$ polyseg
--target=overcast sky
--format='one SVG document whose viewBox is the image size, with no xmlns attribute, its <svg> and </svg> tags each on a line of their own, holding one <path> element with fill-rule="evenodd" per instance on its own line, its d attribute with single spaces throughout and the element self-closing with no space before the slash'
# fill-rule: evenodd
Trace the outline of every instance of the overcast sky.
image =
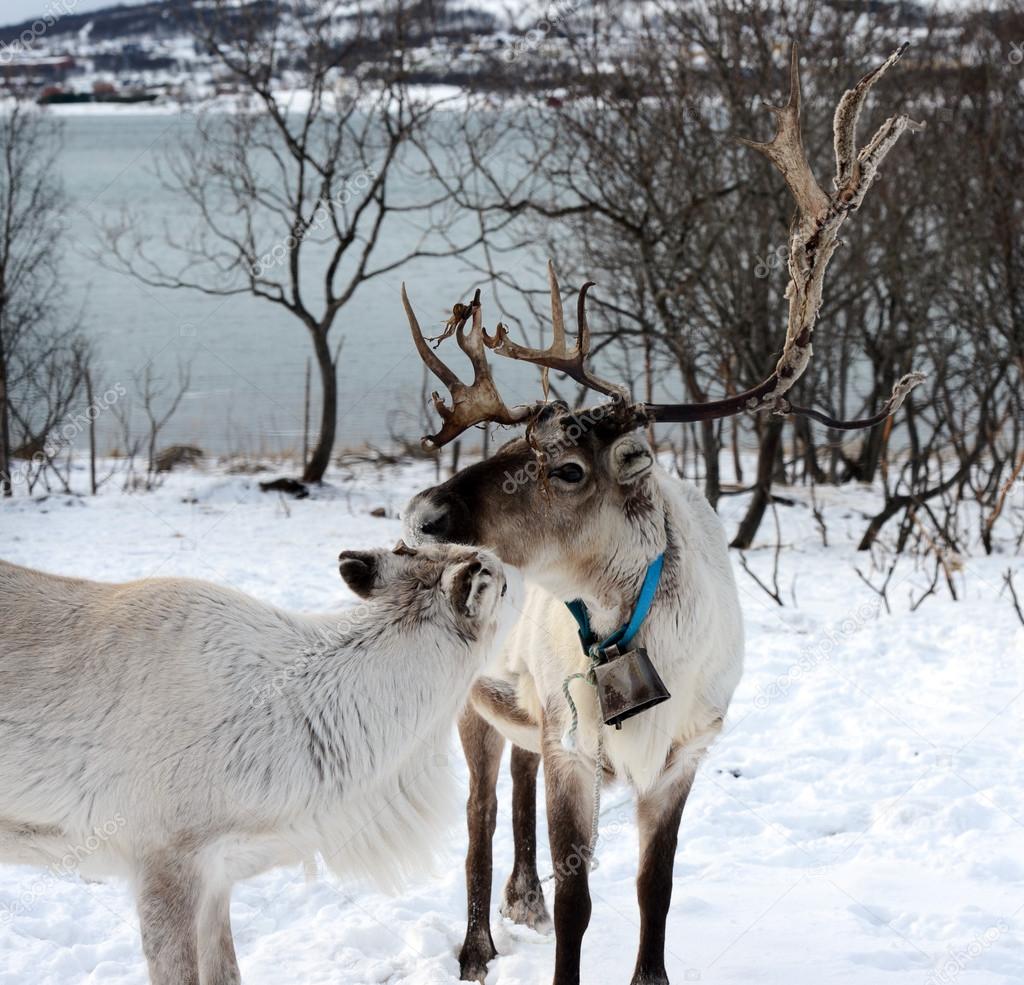
<svg viewBox="0 0 1024 985">
<path fill-rule="evenodd" d="M 140 2 L 140 0 L 0 0 L 0 24 L 11 24 L 48 14 L 53 15 L 63 10 L 73 13 L 84 13 L 89 11 L 122 3 Z"/>
</svg>

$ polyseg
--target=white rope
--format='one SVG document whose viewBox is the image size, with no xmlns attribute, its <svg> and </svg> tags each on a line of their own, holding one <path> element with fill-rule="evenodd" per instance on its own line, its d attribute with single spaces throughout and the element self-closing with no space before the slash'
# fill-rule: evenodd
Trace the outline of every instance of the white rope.
<svg viewBox="0 0 1024 985">
<path fill-rule="evenodd" d="M 603 783 L 604 765 L 604 754 L 603 723 L 598 723 L 598 732 L 596 760 L 593 793 L 593 806 L 590 839 L 588 863 L 590 872 L 597 870 L 598 862 L 595 852 L 599 837 L 599 829 L 601 789 Z"/>
</svg>

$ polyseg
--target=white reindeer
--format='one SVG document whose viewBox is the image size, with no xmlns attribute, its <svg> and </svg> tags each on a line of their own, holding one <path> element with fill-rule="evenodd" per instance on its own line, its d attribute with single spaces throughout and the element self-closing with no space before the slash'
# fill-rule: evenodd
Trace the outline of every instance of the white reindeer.
<svg viewBox="0 0 1024 985">
<path fill-rule="evenodd" d="M 188 579 L 154 579 L 112 585 L 59 577 L 0 562 L 0 607 L 5 647 L 0 654 L 0 862 L 51 865 L 72 858 L 85 876 L 126 876 L 136 892 L 143 945 L 153 985 L 234 985 L 240 981 L 228 916 L 231 884 L 275 866 L 307 861 L 319 852 L 332 871 L 392 885 L 428 862 L 454 796 L 442 754 L 473 679 L 509 622 L 501 596 L 518 581 L 487 551 L 458 547 L 426 547 L 415 551 L 400 545 L 395 551 L 343 552 L 340 573 L 366 602 L 352 611 L 310 617 L 286 612 L 229 589 Z"/>
<path fill-rule="evenodd" d="M 594 792 L 604 778 L 629 782 L 636 794 L 641 853 L 637 883 L 642 929 L 632 985 L 666 985 L 665 935 L 679 822 L 701 756 L 721 726 L 743 664 L 742 618 L 720 521 L 697 490 L 662 471 L 640 429 L 651 422 L 705 421 L 749 411 L 802 414 L 838 429 L 870 428 L 894 413 L 921 375 L 911 373 L 899 381 L 882 412 L 862 421 L 842 421 L 790 402 L 788 394 L 808 364 L 824 276 L 845 217 L 860 205 L 884 157 L 904 130 L 916 126 L 903 115 L 889 118 L 861 151 L 856 149 L 855 125 L 870 87 L 903 53 L 902 47 L 843 96 L 835 115 L 836 174 L 831 195 L 821 189 L 807 164 L 799 134 L 800 85 L 794 49 L 789 101 L 774 111 L 779 127 L 770 143 L 751 143 L 779 168 L 797 202 L 789 258 L 789 319 L 785 345 L 774 372 L 756 387 L 732 397 L 700 404 L 632 405 L 622 388 L 597 378 L 586 368 L 589 334 L 584 306 L 589 283 L 579 292 L 577 345 L 568 350 L 558 283 L 549 265 L 554 338 L 549 350 L 528 349 L 511 341 L 500 324 L 493 337 L 483 330 L 478 291 L 471 306 L 457 306 L 442 339 L 453 334 L 475 368 L 473 385 L 464 385 L 426 343 L 403 289 L 407 316 L 420 356 L 451 392 L 451 407 L 433 395 L 444 426 L 423 443 L 437 448 L 476 423 L 527 424 L 526 436 L 509 441 L 494 456 L 415 496 L 405 513 L 406 539 L 414 545 L 440 541 L 485 545 L 522 570 L 530 583 L 526 608 L 494 672 L 476 684 L 459 728 L 470 769 L 467 933 L 460 957 L 462 979 L 483 981 L 495 952 L 489 921 L 496 779 L 504 741 L 512 741 L 514 867 L 503 894 L 502 913 L 538 928 L 549 923 L 535 858 L 535 792 L 538 764 L 543 758 L 551 850 L 555 873 L 555 985 L 579 985 L 582 939 L 591 915 L 587 867 L 594 836 Z M 626 649 L 646 650 L 671 696 L 611 729 L 601 722 L 595 685 L 619 654 L 600 643 L 617 630 L 626 634 Z M 486 361 L 486 349 L 555 370 L 614 400 L 578 414 L 563 403 L 505 406 Z M 568 603 L 590 619 L 586 653 Z M 572 709 L 563 692 L 566 683 L 580 719 L 574 746 L 562 740 L 572 729 Z M 649 572 L 658 585 L 649 608 L 642 588 Z"/>
</svg>

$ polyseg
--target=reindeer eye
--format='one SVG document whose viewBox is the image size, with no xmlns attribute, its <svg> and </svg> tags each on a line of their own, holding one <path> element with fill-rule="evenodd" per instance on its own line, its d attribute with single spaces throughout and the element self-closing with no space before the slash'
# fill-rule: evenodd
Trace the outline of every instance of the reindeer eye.
<svg viewBox="0 0 1024 985">
<path fill-rule="evenodd" d="M 550 470 L 549 477 L 557 478 L 569 483 L 578 483 L 582 481 L 584 477 L 584 471 L 581 466 L 575 463 L 568 463 L 564 465 Z"/>
</svg>

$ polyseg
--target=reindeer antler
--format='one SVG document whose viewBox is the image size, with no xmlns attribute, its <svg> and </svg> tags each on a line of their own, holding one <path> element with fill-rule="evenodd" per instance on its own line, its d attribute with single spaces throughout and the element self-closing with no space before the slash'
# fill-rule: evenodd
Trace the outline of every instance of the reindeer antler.
<svg viewBox="0 0 1024 985">
<path fill-rule="evenodd" d="M 856 127 L 869 90 L 909 47 L 902 45 L 840 98 L 833 120 L 836 168 L 831 195 L 821 189 L 806 159 L 800 126 L 801 94 L 798 54 L 795 43 L 791 51 L 789 96 L 784 106 L 767 106 L 776 119 L 776 131 L 770 142 L 740 141 L 766 156 L 786 181 L 797 205 L 790 236 L 787 333 L 783 350 L 773 372 L 758 385 L 728 398 L 700 403 L 654 404 L 641 408 L 649 419 L 665 422 L 697 422 L 757 411 L 808 416 L 833 428 L 848 430 L 873 427 L 895 413 L 911 390 L 926 378 L 915 371 L 901 377 L 881 412 L 856 421 L 840 421 L 814 409 L 794 406 L 786 395 L 804 373 L 811 358 L 813 334 L 821 302 L 826 268 L 839 243 L 838 232 L 848 215 L 859 207 L 877 175 L 880 165 L 904 131 L 924 129 L 905 114 L 889 117 L 861 150 L 856 148 Z M 486 361 L 485 347 L 501 355 L 538 365 L 546 370 L 561 371 L 586 387 L 618 399 L 627 399 L 627 389 L 594 376 L 585 365 L 591 341 L 585 306 L 590 281 L 582 286 L 578 300 L 578 337 L 572 349 L 567 348 L 562 303 L 553 264 L 548 264 L 554 338 L 547 349 L 528 348 L 510 340 L 500 323 L 493 338 L 481 328 L 478 290 L 471 306 L 457 306 L 440 341 L 454 333 L 476 370 L 473 384 L 466 388 L 429 348 L 420 331 L 403 286 L 403 300 L 420 356 L 452 393 L 453 408 L 448 408 L 435 392 L 432 399 L 443 421 L 442 431 L 423 440 L 426 447 L 437 448 L 474 424 L 489 421 L 505 424 L 520 423 L 536 411 L 540 403 L 507 408 L 498 395 Z M 463 329 L 471 311 L 474 325 L 467 338 Z"/>
<path fill-rule="evenodd" d="M 586 314 L 586 300 L 589 289 L 594 286 L 594 282 L 588 281 L 580 289 L 577 304 L 577 317 L 578 329 L 576 342 L 571 351 L 567 349 L 563 310 L 558 281 L 553 262 L 548 260 L 548 276 L 551 302 L 553 333 L 551 345 L 546 349 L 528 348 L 508 339 L 506 326 L 499 324 L 496 330 L 496 343 L 493 347 L 498 354 L 537 365 L 543 368 L 545 372 L 550 369 L 563 372 L 589 389 L 620 399 L 628 399 L 628 393 L 624 387 L 604 380 L 591 373 L 586 364 L 590 348 L 590 332 Z"/>
<path fill-rule="evenodd" d="M 656 421 L 689 422 L 719 418 L 745 411 L 767 410 L 779 414 L 803 414 L 837 429 L 856 429 L 874 426 L 896 411 L 911 389 L 926 378 L 916 371 L 901 378 L 882 412 L 859 421 L 840 421 L 818 411 L 792 405 L 785 396 L 805 371 L 811 358 L 813 334 L 821 302 L 825 272 L 839 241 L 837 233 L 848 215 L 860 206 L 885 157 L 904 131 L 924 129 L 904 113 L 887 119 L 864 148 L 856 151 L 856 128 L 861 110 L 872 86 L 908 49 L 905 43 L 842 95 L 833 120 L 836 167 L 833 195 L 826 195 L 817 182 L 806 159 L 800 130 L 801 92 L 797 45 L 791 50 L 789 96 L 784 106 L 766 106 L 776 119 L 776 133 L 768 143 L 739 138 L 741 142 L 765 155 L 785 179 L 798 208 L 792 224 L 788 263 L 790 278 L 786 293 L 789 304 L 787 331 L 783 351 L 772 374 L 757 386 L 727 399 L 695 404 L 651 405 L 647 408 Z"/>
<path fill-rule="evenodd" d="M 791 280 L 786 292 L 790 302 L 786 342 L 775 371 L 776 384 L 761 400 L 759 405 L 785 412 L 783 406 L 773 406 L 803 374 L 812 354 L 812 336 L 821 302 L 824 277 L 828 264 L 839 243 L 838 231 L 848 214 L 858 208 L 877 175 L 879 165 L 905 129 L 923 129 L 905 114 L 887 118 L 868 145 L 855 157 L 856 127 L 861 109 L 872 86 L 902 55 L 909 45 L 904 44 L 842 96 L 834 117 L 834 142 L 837 170 L 833 183 L 836 191 L 830 199 L 821 191 L 805 158 L 800 129 L 800 84 L 798 48 L 792 44 L 790 96 L 784 108 L 769 107 L 778 120 L 776 136 L 767 144 L 741 139 L 747 145 L 765 154 L 785 179 L 799 207 L 788 254 Z"/>
<path fill-rule="evenodd" d="M 461 382 L 456 374 L 440 360 L 423 336 L 403 282 L 402 300 L 414 342 L 421 358 L 427 366 L 450 391 L 452 403 L 450 409 L 436 391 L 431 394 L 433 404 L 442 420 L 442 428 L 436 434 L 424 437 L 421 443 L 426 450 L 434 450 L 452 440 L 468 428 L 480 423 L 489 422 L 511 425 L 523 422 L 537 409 L 538 404 L 520 405 L 508 408 L 498 393 L 486 358 L 485 347 L 494 348 L 499 342 L 483 330 L 479 289 L 470 305 L 456 305 L 443 333 L 436 341 L 440 341 L 455 334 L 460 347 L 469 358 L 474 370 L 474 381 L 468 386 Z M 465 331 L 466 322 L 471 318 L 472 324 L 469 333 Z"/>
<path fill-rule="evenodd" d="M 418 352 L 427 366 L 450 390 L 453 407 L 448 407 L 436 392 L 432 394 L 433 403 L 442 419 L 443 427 L 437 434 L 424 437 L 421 442 L 427 450 L 433 450 L 452 440 L 469 427 L 486 422 L 508 425 L 522 423 L 543 405 L 543 401 L 507 408 L 497 391 L 486 356 L 486 348 L 500 355 L 538 365 L 546 372 L 550 369 L 565 373 L 586 387 L 618 399 L 628 400 L 628 393 L 624 387 L 604 380 L 591 373 L 586 364 L 590 348 L 590 332 L 586 314 L 586 296 L 593 282 L 585 283 L 580 291 L 577 306 L 578 330 L 577 339 L 571 350 L 567 348 L 563 309 L 559 286 L 553 263 L 549 259 L 548 270 L 553 330 L 552 344 L 546 349 L 529 348 L 509 340 L 506 326 L 498 323 L 493 337 L 483 329 L 479 289 L 470 305 L 456 305 L 443 333 L 434 340 L 437 344 L 454 334 L 460 346 L 469 357 L 474 369 L 474 382 L 467 387 L 430 347 L 420 328 L 403 284 L 402 299 Z M 465 334 L 465 323 L 472 316 L 470 333 Z"/>
</svg>

